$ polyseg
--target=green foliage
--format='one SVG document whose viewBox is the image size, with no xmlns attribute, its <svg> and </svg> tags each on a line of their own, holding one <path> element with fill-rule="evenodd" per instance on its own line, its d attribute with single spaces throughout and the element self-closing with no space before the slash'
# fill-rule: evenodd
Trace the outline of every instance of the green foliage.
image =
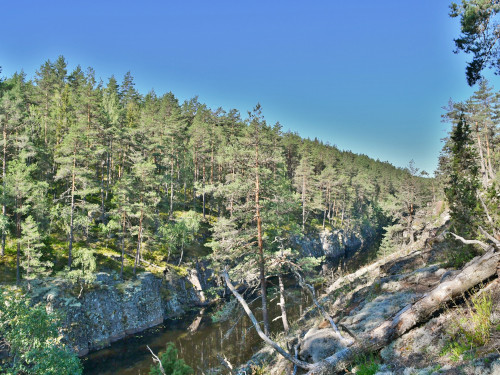
<svg viewBox="0 0 500 375">
<path fill-rule="evenodd" d="M 452 126 L 449 137 L 446 141 L 440 161 L 440 168 L 445 181 L 445 194 L 450 208 L 451 224 L 451 231 L 467 239 L 477 239 L 485 242 L 489 241 L 483 230 L 494 236 L 498 236 L 498 224 L 500 217 L 500 209 L 497 178 L 500 159 L 496 145 L 499 139 L 498 127 L 499 111 L 499 96 L 494 94 L 486 81 L 481 80 L 477 91 L 465 102 L 448 104 L 448 111 L 444 117 Z"/>
<path fill-rule="evenodd" d="M 470 302 L 466 299 L 467 309 L 467 313 L 462 315 L 458 320 L 459 332 L 464 335 L 465 338 L 470 345 L 479 346 L 483 346 L 490 340 L 492 323 L 491 321 L 492 305 L 492 297 L 490 292 L 483 292 L 472 297 Z"/>
<path fill-rule="evenodd" d="M 454 342 L 449 342 L 443 349 L 440 354 L 443 356 L 450 355 L 450 359 L 454 362 L 456 362 L 460 361 L 462 357 L 470 348 L 467 344 L 467 343 L 459 341 L 452 341 Z"/>
<path fill-rule="evenodd" d="M 164 370 L 166 375 L 186 375 L 193 374 L 193 369 L 185 363 L 183 359 L 178 359 L 178 351 L 175 347 L 174 343 L 170 342 L 166 345 L 166 350 L 167 351 L 160 353 L 159 357 Z M 152 366 L 149 373 L 151 375 L 161 375 L 160 364 Z"/>
<path fill-rule="evenodd" d="M 170 223 L 161 228 L 162 237 L 164 237 L 167 242 L 168 255 L 174 254 L 177 255 L 183 255 L 185 247 L 194 242 L 196 235 L 200 228 L 200 217 L 196 212 L 192 210 L 182 214 L 174 223 Z"/>
<path fill-rule="evenodd" d="M 254 364 L 250 366 L 251 374 L 252 375 L 266 375 L 267 373 L 266 367 L 263 365 L 254 365 Z"/>
<path fill-rule="evenodd" d="M 213 323 L 216 323 L 226 321 L 234 318 L 234 315 L 236 310 L 239 306 L 238 302 L 235 298 L 231 298 L 229 302 L 224 302 L 221 307 L 211 314 L 211 319 Z"/>
<path fill-rule="evenodd" d="M 41 277 L 48 276 L 51 272 L 52 262 L 48 261 L 41 261 L 42 254 L 41 249 L 44 245 L 40 236 L 37 225 L 32 216 L 29 216 L 22 225 L 22 237 L 20 240 L 23 256 L 21 262 L 21 266 L 24 270 L 24 279 L 31 280 Z"/>
<path fill-rule="evenodd" d="M 393 253 L 401 248 L 404 242 L 403 237 L 403 232 L 404 228 L 401 224 L 397 223 L 398 224 L 391 225 L 384 227 L 385 233 L 378 251 L 378 256 L 386 256 Z"/>
<path fill-rule="evenodd" d="M 355 373 L 359 375 L 374 375 L 378 371 L 379 365 L 378 360 L 376 355 L 372 354 L 368 355 L 361 355 L 356 358 L 354 362 L 355 364 Z"/>
<path fill-rule="evenodd" d="M 451 340 L 442 350 L 441 355 L 450 355 L 451 360 L 458 361 L 467 355 L 473 356 L 476 348 L 483 346 L 488 343 L 491 338 L 491 330 L 493 325 L 491 320 L 492 306 L 492 297 L 490 292 L 483 292 L 472 296 L 471 299 L 465 299 L 466 306 L 465 311 L 457 310 L 458 316 L 453 318 L 449 333 Z"/>
<path fill-rule="evenodd" d="M 281 250 L 276 239 L 297 237 L 302 230 L 316 232 L 324 228 L 352 233 L 387 223 L 379 205 L 388 195 L 395 196 L 401 188 L 400 180 L 408 177 L 408 172 L 379 161 L 290 133 L 283 134 L 279 122 L 273 125 L 266 123 L 259 104 L 244 120 L 237 110 L 212 110 L 195 98 L 180 103 L 173 93 L 141 95 L 135 88 L 133 76 L 128 72 L 120 84 L 113 76 L 104 86 L 99 84 L 92 69 L 69 71 L 63 56 L 54 61 L 47 60 L 39 69 L 32 81 L 20 74 L 6 79 L 0 90 L 0 126 L 7 131 L 5 158 L 8 173 L 1 199 L 5 206 L 0 225 L 7 253 L 1 264 L 9 263 L 0 273 L 13 271 L 12 244 L 21 237 L 21 223 L 31 216 L 43 238 L 48 238 L 41 261 L 52 261 L 56 272 L 67 262 L 73 279 L 84 280 L 93 273 L 88 266 L 72 263 L 72 257 L 80 258 L 78 247 L 110 247 L 108 255 L 98 253 L 96 269 L 117 269 L 118 257 L 123 267 L 122 277 L 134 272 L 143 259 L 159 265 L 166 258 L 191 262 L 193 243 L 212 239 L 212 253 L 208 257 L 215 269 L 234 264 L 233 272 L 255 274 L 256 266 L 268 259 Z M 260 231 L 256 218 L 257 207 L 261 218 Z M 262 250 L 258 244 L 258 231 L 262 238 Z"/>
<path fill-rule="evenodd" d="M 478 254 L 476 250 L 470 245 L 466 245 L 459 243 L 453 239 L 449 239 L 448 249 L 445 254 L 446 265 L 455 269 L 459 269 L 472 259 Z"/>
<path fill-rule="evenodd" d="M 67 277 L 75 282 L 82 284 L 82 286 L 86 284 L 91 284 L 95 280 L 96 262 L 94 251 L 85 247 L 75 248 L 74 255 L 73 266 L 76 268 L 68 271 L 67 272 Z"/>
<path fill-rule="evenodd" d="M 13 290 L 0 289 L 0 331 L 9 345 L 11 361 L 4 363 L 2 369 L 8 374 L 63 374 L 74 375 L 83 373 L 78 357 L 67 349 L 61 341 L 61 337 L 59 333 L 59 317 L 54 314 L 49 315 L 43 306 L 30 306 L 29 300 L 18 290 Z"/>
<path fill-rule="evenodd" d="M 466 73 L 467 81 L 470 86 L 474 85 L 481 77 L 481 71 L 488 66 L 495 68 L 497 72 L 500 70 L 500 65 L 498 61 L 498 53 L 497 22 L 495 22 L 496 15 L 500 10 L 500 6 L 497 2 L 488 0 L 462 0 L 460 4 L 455 3 L 451 3 L 450 8 L 450 17 L 460 17 L 461 34 L 458 38 L 454 40 L 457 50 L 473 55 L 472 61 L 467 64 Z"/>
<path fill-rule="evenodd" d="M 445 189 L 445 193 L 450 206 L 450 211 L 453 228 L 464 236 L 471 236 L 471 228 L 477 215 L 478 204 L 476 192 L 479 187 L 478 174 L 478 168 L 475 161 L 476 157 L 475 151 L 473 150 L 470 135 L 470 127 L 463 114 L 461 114 L 450 136 L 449 150 L 451 158 L 449 170 L 448 183 Z"/>
</svg>

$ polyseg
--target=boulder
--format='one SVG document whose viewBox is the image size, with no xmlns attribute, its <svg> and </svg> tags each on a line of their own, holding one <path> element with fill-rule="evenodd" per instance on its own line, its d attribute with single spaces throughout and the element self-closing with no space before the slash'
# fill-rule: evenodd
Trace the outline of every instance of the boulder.
<svg viewBox="0 0 500 375">
<path fill-rule="evenodd" d="M 340 342 L 338 335 L 330 328 L 321 329 L 313 328 L 307 332 L 301 342 L 299 354 L 299 358 L 304 361 L 311 363 L 316 363 L 344 348 L 344 347 Z"/>
</svg>

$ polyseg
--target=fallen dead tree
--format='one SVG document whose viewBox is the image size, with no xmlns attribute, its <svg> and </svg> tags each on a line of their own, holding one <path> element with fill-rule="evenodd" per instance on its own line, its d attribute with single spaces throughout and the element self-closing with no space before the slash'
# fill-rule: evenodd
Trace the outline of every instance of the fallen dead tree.
<svg viewBox="0 0 500 375">
<path fill-rule="evenodd" d="M 226 283 L 246 312 L 262 340 L 272 347 L 285 358 L 297 366 L 308 371 L 307 375 L 315 375 L 328 374 L 345 369 L 358 354 L 370 352 L 379 350 L 417 325 L 426 321 L 446 303 L 460 296 L 475 286 L 495 275 L 500 261 L 500 252 L 496 246 L 490 246 L 483 255 L 475 258 L 465 265 L 460 272 L 453 277 L 444 280 L 431 291 L 414 303 L 403 308 L 392 318 L 384 322 L 369 332 L 358 336 L 358 340 L 354 345 L 350 346 L 319 362 L 312 364 L 299 360 L 287 352 L 263 333 L 256 319 L 241 295 L 237 292 L 232 284 L 226 271 L 223 274 Z"/>
<path fill-rule="evenodd" d="M 265 334 L 262 330 L 257 320 L 253 314 L 250 308 L 244 299 L 237 291 L 233 284 L 231 282 L 227 270 L 224 270 L 222 274 L 227 286 L 243 308 L 254 326 L 259 336 L 262 340 L 285 358 L 297 366 L 306 370 L 311 370 L 315 368 L 315 364 L 311 364 L 300 360 L 296 358 L 291 355 Z"/>
<path fill-rule="evenodd" d="M 309 371 L 307 375 L 320 375 L 342 370 L 350 363 L 357 354 L 379 350 L 417 325 L 427 320 L 446 303 L 458 297 L 475 286 L 495 275 L 500 259 L 500 253 L 496 247 L 490 246 L 484 255 L 475 258 L 465 265 L 461 271 L 455 277 L 445 280 L 416 302 L 403 308 L 393 318 L 386 321 L 371 331 L 358 337 L 359 341 L 354 345 L 336 353 L 317 364 L 315 368 Z"/>
</svg>

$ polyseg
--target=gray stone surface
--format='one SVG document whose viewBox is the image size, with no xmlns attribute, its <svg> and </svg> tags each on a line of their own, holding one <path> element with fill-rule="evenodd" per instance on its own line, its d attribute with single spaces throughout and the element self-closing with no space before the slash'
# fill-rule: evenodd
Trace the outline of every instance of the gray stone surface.
<svg viewBox="0 0 500 375">
<path fill-rule="evenodd" d="M 47 311 L 60 313 L 63 317 L 63 329 L 65 338 L 71 348 L 81 356 L 86 354 L 90 351 L 102 348 L 128 335 L 133 334 L 162 323 L 165 318 L 178 316 L 184 313 L 186 309 L 201 303 L 199 294 L 187 279 L 172 275 L 163 280 L 150 273 L 139 274 L 136 279 L 122 282 L 115 276 L 100 272 L 96 277 L 96 281 L 92 286 L 85 288 L 79 298 L 80 287 L 63 280 L 51 280 L 51 288 L 44 285 L 37 285 L 32 302 L 45 302 Z"/>
<path fill-rule="evenodd" d="M 339 342 L 339 336 L 330 328 L 321 329 L 313 328 L 307 332 L 301 342 L 299 358 L 310 363 L 316 363 L 340 350 L 345 347 Z"/>
</svg>

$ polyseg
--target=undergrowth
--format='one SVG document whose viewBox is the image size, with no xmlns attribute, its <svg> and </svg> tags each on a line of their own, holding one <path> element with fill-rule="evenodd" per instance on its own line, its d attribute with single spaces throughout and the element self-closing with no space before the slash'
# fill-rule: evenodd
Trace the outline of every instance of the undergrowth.
<svg viewBox="0 0 500 375">
<path fill-rule="evenodd" d="M 466 306 L 464 309 L 457 309 L 457 315 L 453 318 L 452 323 L 448 332 L 450 339 L 449 343 L 444 347 L 441 353 L 442 356 L 449 355 L 451 360 L 456 362 L 462 359 L 466 360 L 474 357 L 476 349 L 485 345 L 491 340 L 491 331 L 492 327 L 491 316 L 493 304 L 491 292 L 484 292 L 473 295 L 470 299 L 464 298 Z"/>
<path fill-rule="evenodd" d="M 360 355 L 356 357 L 355 362 L 355 366 L 351 371 L 358 375 L 373 375 L 378 372 L 379 366 L 379 357 L 375 354 L 372 353 L 368 355 Z"/>
</svg>

